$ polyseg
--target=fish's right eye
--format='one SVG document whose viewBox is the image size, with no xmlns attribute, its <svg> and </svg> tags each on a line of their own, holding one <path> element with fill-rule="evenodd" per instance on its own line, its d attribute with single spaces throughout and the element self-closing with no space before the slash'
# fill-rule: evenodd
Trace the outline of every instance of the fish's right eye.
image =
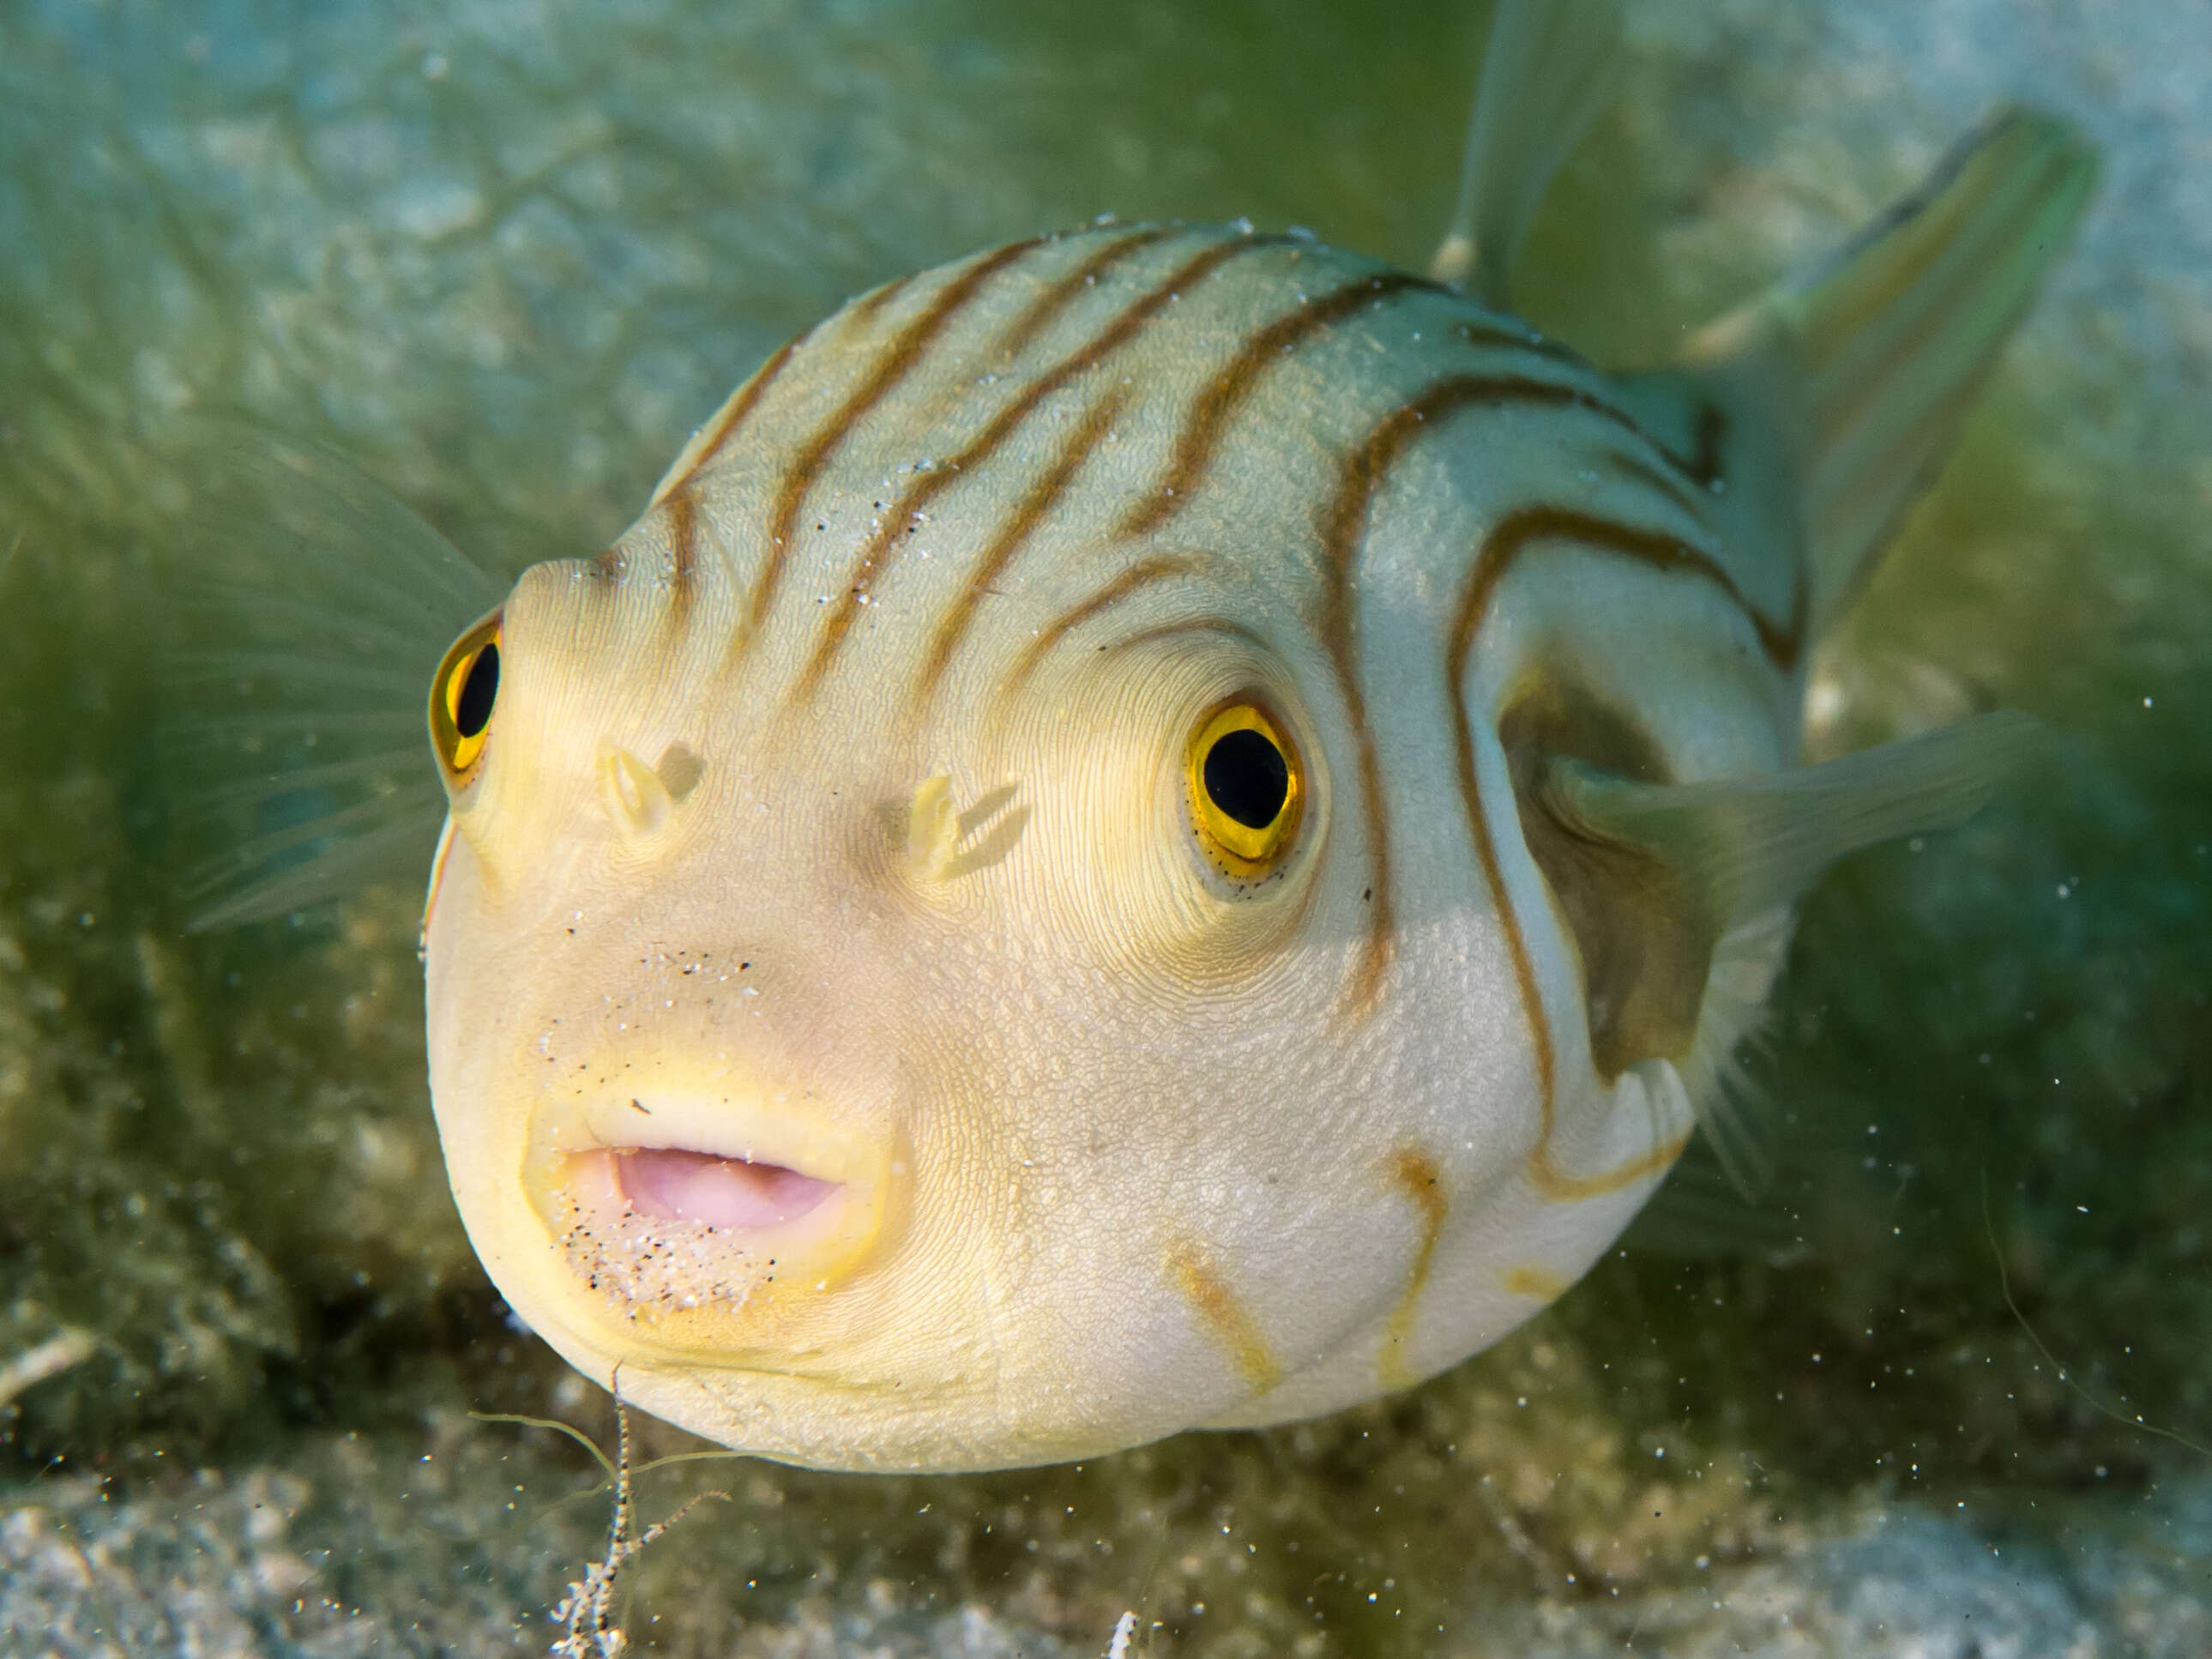
<svg viewBox="0 0 2212 1659">
<path fill-rule="evenodd" d="M 452 781 L 465 782 L 479 762 L 488 739 L 499 685 L 501 614 L 495 611 L 463 635 L 447 653 L 434 678 L 429 702 L 429 723 L 434 748 Z"/>
</svg>

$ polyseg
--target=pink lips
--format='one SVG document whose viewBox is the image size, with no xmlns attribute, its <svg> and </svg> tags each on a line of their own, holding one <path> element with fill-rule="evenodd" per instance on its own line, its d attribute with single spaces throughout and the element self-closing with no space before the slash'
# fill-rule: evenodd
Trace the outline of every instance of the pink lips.
<svg viewBox="0 0 2212 1659">
<path fill-rule="evenodd" d="M 623 1152 L 613 1160 L 617 1186 L 635 1213 L 657 1218 L 689 1220 L 716 1226 L 755 1229 L 777 1225 L 810 1213 L 837 1190 L 838 1183 L 820 1180 L 779 1165 L 753 1163 L 686 1150 L 641 1148 Z"/>
</svg>

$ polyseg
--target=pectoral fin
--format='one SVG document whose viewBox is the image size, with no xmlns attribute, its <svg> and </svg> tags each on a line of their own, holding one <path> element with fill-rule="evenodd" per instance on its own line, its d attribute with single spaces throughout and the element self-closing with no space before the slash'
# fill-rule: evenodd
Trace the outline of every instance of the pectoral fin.
<svg viewBox="0 0 2212 1659">
<path fill-rule="evenodd" d="M 2002 710 L 1822 764 L 1779 773 L 1680 785 L 1656 785 L 1606 774 L 1578 761 L 1561 760 L 1548 769 L 1545 800 L 1562 821 L 1599 842 L 1639 849 L 1680 873 L 1720 927 L 1726 927 L 1795 898 L 1831 864 L 1847 854 L 1901 836 L 1954 827 L 1972 815 L 2027 754 L 2040 728 L 2031 715 Z"/>
<path fill-rule="evenodd" d="M 1525 769 L 1524 825 L 1531 851 L 1548 879 L 1581 956 L 1594 1058 L 1608 1079 L 1645 1058 L 1683 1059 L 1695 1044 L 1715 947 L 1729 930 L 1791 902 L 1837 860 L 1884 840 L 1958 825 L 1978 809 L 2033 745 L 2039 726 L 2027 714 L 2001 711 L 1824 764 L 1779 773 L 1681 784 L 1649 782 L 1564 754 L 1544 756 Z"/>
<path fill-rule="evenodd" d="M 456 635 L 499 602 L 504 583 L 476 568 L 413 512 L 340 457 L 259 428 L 210 422 L 180 452 L 176 474 L 189 491 L 167 534 L 155 578 L 162 646 L 155 665 L 162 708 L 148 793 L 165 807 L 182 843 L 200 852 L 183 879 L 195 931 L 282 916 L 381 882 L 422 888 L 448 805 L 428 749 L 424 710 L 433 672 Z"/>
</svg>

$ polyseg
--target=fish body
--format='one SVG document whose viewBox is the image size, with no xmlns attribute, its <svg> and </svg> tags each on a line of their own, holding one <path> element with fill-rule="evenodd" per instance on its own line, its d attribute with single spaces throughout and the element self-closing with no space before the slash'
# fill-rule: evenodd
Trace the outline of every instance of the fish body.
<svg viewBox="0 0 2212 1659">
<path fill-rule="evenodd" d="M 863 295 L 775 356 L 691 441 L 632 530 L 596 557 L 538 565 L 447 654 L 431 688 L 431 725 L 450 805 L 425 918 L 430 1076 L 453 1189 L 484 1266 L 532 1328 L 624 1398 L 733 1447 L 826 1468 L 962 1469 L 1091 1456 L 1190 1427 L 1262 1425 L 1326 1412 L 1427 1377 L 1492 1342 L 1560 1295 L 1610 1243 L 1684 1148 L 1779 965 L 1793 896 L 1841 853 L 1971 811 L 2020 745 L 2002 716 L 1822 768 L 1796 765 L 1808 654 L 1927 475 L 2088 187 L 2087 151 L 2047 118 L 2003 116 L 1835 264 L 1724 319 L 1668 369 L 1612 377 L 1511 315 L 1499 290 L 1540 185 L 1498 162 L 1540 94 L 1592 108 L 1589 5 L 1504 8 L 1498 37 L 1528 72 L 1486 75 L 1466 229 L 1446 250 L 1476 295 L 1305 239 L 1228 228 L 1104 225 L 979 253 Z"/>
<path fill-rule="evenodd" d="M 1694 1121 L 1670 1067 L 1594 1072 L 1572 948 L 1521 836 L 1502 714 L 1563 688 L 1627 711 L 1670 778 L 1769 771 L 1794 759 L 1803 605 L 1787 563 L 1766 568 L 1717 533 L 1709 481 L 1588 364 L 1462 296 L 1337 250 L 1237 230 L 1113 228 L 980 254 L 856 301 L 770 365 L 693 444 L 637 526 L 600 559 L 535 568 L 503 606 L 499 726 L 454 815 L 428 925 L 433 1068 L 449 1164 L 486 1263 L 532 1325 L 639 1401 L 721 1438 L 812 1461 L 925 1464 L 1080 1456 L 1188 1425 L 1309 1415 L 1431 1374 L 1504 1333 L 1581 1274 L 1662 1175 Z M 724 1289 L 691 1306 L 607 1298 L 645 1224 L 591 1221 L 550 1187 L 517 1204 L 514 1177 L 579 1146 L 630 1146 L 682 1119 L 680 1144 L 840 1178 L 867 1212 L 813 1245 L 696 1242 Z M 1217 868 L 1188 824 L 1185 744 L 1210 709 L 1235 698 L 1261 703 L 1296 746 L 1308 800 L 1295 849 L 1256 881 Z M 1006 798 L 946 869 L 911 855 L 917 789 L 940 776 L 960 806 Z M 680 799 L 660 781 L 671 754 L 697 766 Z"/>
</svg>

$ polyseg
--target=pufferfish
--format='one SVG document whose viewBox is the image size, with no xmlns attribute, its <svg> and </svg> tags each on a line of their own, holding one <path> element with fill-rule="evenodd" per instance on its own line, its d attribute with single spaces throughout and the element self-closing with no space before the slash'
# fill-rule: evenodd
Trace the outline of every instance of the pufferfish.
<svg viewBox="0 0 2212 1659">
<path fill-rule="evenodd" d="M 1610 375 L 1512 314 L 1505 282 L 1536 200 L 1602 101 L 1616 40 L 1611 4 L 1506 0 L 1484 62 L 1455 227 L 1429 277 L 1289 233 L 1114 222 L 994 249 L 878 287 L 775 353 L 683 449 L 634 527 L 598 556 L 536 565 L 445 654 L 428 703 L 447 811 L 423 921 L 431 1089 L 453 1195 L 483 1267 L 528 1327 L 623 1399 L 735 1449 L 823 1468 L 956 1471 L 1089 1457 L 1177 1432 L 1305 1419 L 1420 1382 L 1492 1343 L 1561 1295 L 1612 1243 L 1686 1147 L 1779 967 L 1793 899 L 1838 855 L 1967 816 L 2018 755 L 2024 721 L 2000 714 L 1821 766 L 1799 765 L 1808 660 L 1932 471 L 2090 190 L 2093 155 L 2056 118 L 2002 111 L 1840 254 L 1704 329 L 1671 367 Z"/>
</svg>

